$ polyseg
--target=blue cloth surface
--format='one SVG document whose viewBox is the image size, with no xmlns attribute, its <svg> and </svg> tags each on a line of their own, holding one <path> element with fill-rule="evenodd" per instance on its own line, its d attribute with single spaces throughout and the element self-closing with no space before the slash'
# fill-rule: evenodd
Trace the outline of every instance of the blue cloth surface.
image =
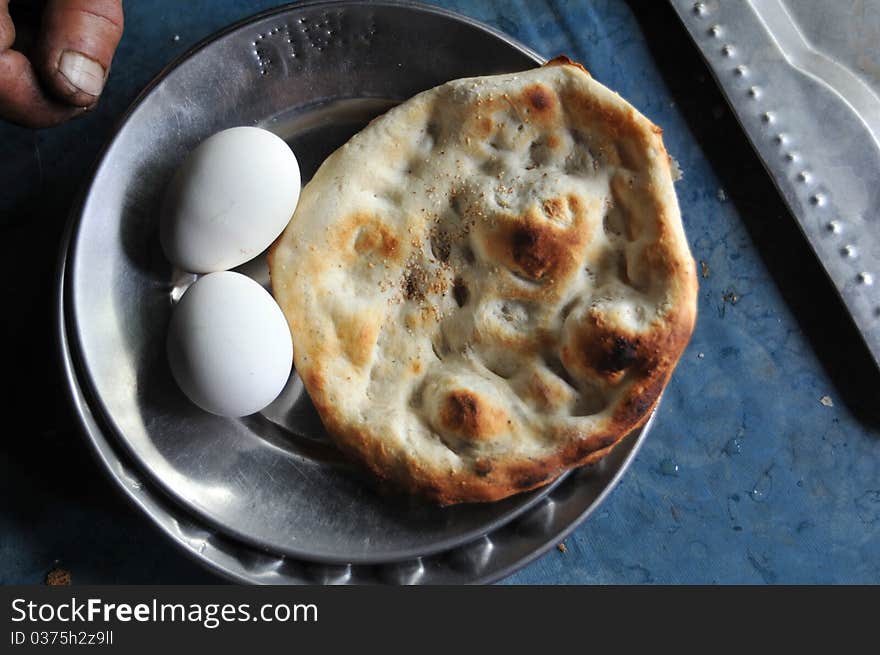
<svg viewBox="0 0 880 655">
<path fill-rule="evenodd" d="M 621 483 L 597 512 L 567 539 L 565 552 L 555 549 L 504 581 L 510 583 L 880 583 L 880 412 L 878 376 L 840 304 L 718 92 L 708 72 L 666 3 L 613 0 L 453 0 L 438 3 L 500 28 L 546 56 L 568 53 L 663 128 L 666 145 L 685 173 L 677 187 L 688 237 L 701 274 L 698 327 L 667 391 L 650 436 Z M 167 542 L 145 517 L 121 500 L 88 453 L 67 409 L 54 353 L 51 306 L 55 254 L 66 215 L 99 150 L 130 101 L 164 65 L 199 40 L 229 23 L 279 3 L 263 0 L 158 0 L 126 3 L 126 30 L 101 105 L 92 115 L 58 128 L 34 132 L 0 123 L 0 262 L 4 283 L 4 406 L 19 427 L 7 430 L 0 449 L 0 583 L 40 583 L 54 565 L 69 570 L 75 583 L 204 583 L 218 580 Z"/>
</svg>

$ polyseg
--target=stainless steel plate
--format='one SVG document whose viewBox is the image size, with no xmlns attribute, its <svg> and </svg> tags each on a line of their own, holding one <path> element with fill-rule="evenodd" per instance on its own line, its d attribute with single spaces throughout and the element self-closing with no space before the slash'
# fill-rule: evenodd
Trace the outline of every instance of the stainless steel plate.
<svg viewBox="0 0 880 655">
<path fill-rule="evenodd" d="M 369 120 L 398 101 L 449 79 L 530 68 L 542 58 L 484 26 L 435 8 L 393 3 L 313 3 L 280 9 L 233 27 L 190 52 L 158 78 L 136 103 L 104 154 L 78 216 L 74 217 L 62 281 L 61 330 L 72 393 L 90 440 L 115 479 L 168 534 L 215 568 L 240 580 L 285 582 L 386 579 L 398 582 L 462 581 L 494 578 L 534 555 L 585 516 L 624 467 L 646 430 L 626 440 L 609 460 L 596 469 L 577 472 L 550 488 L 492 504 L 438 508 L 408 499 L 382 496 L 340 457 L 326 437 L 296 374 L 280 399 L 261 414 L 239 420 L 221 419 L 196 410 L 175 387 L 165 362 L 164 339 L 172 304 L 192 278 L 172 270 L 162 257 L 157 238 L 157 209 L 165 184 L 187 151 L 211 133 L 235 125 L 259 124 L 280 133 L 298 154 L 306 181 L 323 159 Z M 262 259 L 241 269 L 265 283 Z"/>
<path fill-rule="evenodd" d="M 746 132 L 850 312 L 876 362 L 880 366 L 880 187 L 877 183 L 880 158 L 880 0 L 856 2 L 831 2 L 827 0 L 742 0 L 736 3 L 718 0 L 671 0 L 681 19 L 705 57 Z"/>
</svg>

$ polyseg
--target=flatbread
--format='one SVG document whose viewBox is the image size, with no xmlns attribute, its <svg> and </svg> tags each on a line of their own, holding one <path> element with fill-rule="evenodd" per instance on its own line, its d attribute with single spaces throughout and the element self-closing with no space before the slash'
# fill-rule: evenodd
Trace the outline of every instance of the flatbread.
<svg viewBox="0 0 880 655">
<path fill-rule="evenodd" d="M 572 61 L 562 57 L 540 68 L 521 73 L 457 80 L 419 94 L 378 118 L 327 159 L 303 191 L 295 215 L 269 255 L 273 292 L 288 319 L 294 342 L 296 368 L 327 429 L 341 449 L 399 487 L 444 503 L 495 500 L 549 483 L 569 468 L 595 462 L 649 416 L 692 332 L 696 311 L 697 274 L 685 237 L 661 130 Z"/>
</svg>

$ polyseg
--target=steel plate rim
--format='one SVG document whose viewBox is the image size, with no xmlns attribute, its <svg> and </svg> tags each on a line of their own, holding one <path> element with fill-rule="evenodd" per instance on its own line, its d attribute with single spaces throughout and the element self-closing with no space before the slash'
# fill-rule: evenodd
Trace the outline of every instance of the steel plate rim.
<svg viewBox="0 0 880 655">
<path fill-rule="evenodd" d="M 640 429 L 639 433 L 619 468 L 605 486 L 600 494 L 588 505 L 586 509 L 564 528 L 556 532 L 543 544 L 525 556 L 496 572 L 476 579 L 473 584 L 490 584 L 498 581 L 514 573 L 544 555 L 560 542 L 567 538 L 597 510 L 618 485 L 634 459 L 638 455 L 647 435 L 650 431 L 657 414 L 656 406 Z M 624 439 L 633 439 L 633 433 L 629 433 Z M 657 407 L 662 399 L 662 394 L 658 400 Z"/>
<path fill-rule="evenodd" d="M 104 164 L 104 157 L 117 141 L 120 133 L 146 97 L 171 71 L 214 41 L 251 23 L 295 9 L 358 4 L 413 9 L 443 16 L 467 24 L 494 36 L 523 53 L 537 64 L 545 63 L 546 58 L 503 32 L 470 17 L 442 8 L 406 0 L 380 0 L 374 3 L 361 3 L 354 0 L 306 0 L 280 6 L 239 20 L 204 38 L 163 67 L 135 98 L 121 116 L 96 161 L 89 179 L 68 219 L 59 253 L 57 299 L 57 343 L 71 403 L 86 441 L 108 475 L 131 501 L 165 534 L 191 558 L 229 580 L 252 583 L 256 581 L 245 573 L 237 573 L 201 553 L 194 552 L 169 526 L 167 522 L 177 520 L 164 506 L 169 504 L 192 520 L 203 521 L 211 533 L 261 552 L 267 551 L 259 542 L 225 526 L 220 527 L 210 518 L 182 505 L 164 489 L 162 483 L 146 473 L 146 483 L 140 481 L 145 474 L 138 465 L 124 462 L 116 449 L 128 450 L 124 440 L 115 435 L 109 440 L 102 420 L 105 409 L 91 387 L 90 376 L 77 361 L 77 330 L 67 324 L 71 304 L 64 299 L 70 292 L 68 269 L 75 256 L 74 244 L 81 225 L 81 215 L 94 183 L 94 178 Z M 494 582 L 509 575 L 545 553 L 560 539 L 564 539 L 595 511 L 617 485 L 640 449 L 654 419 L 653 412 L 616 471 L 597 497 L 570 523 L 550 536 L 541 536 L 542 545 L 502 569 L 474 579 L 475 584 Z M 450 549 L 442 543 L 418 556 L 394 557 L 390 559 L 360 558 L 342 560 L 276 553 L 281 558 L 320 564 L 391 565 L 437 555 Z M 516 522 L 546 498 L 542 494 L 503 521 L 493 521 L 452 548 L 465 546 L 509 523 Z M 129 469 L 128 473 L 147 488 L 151 497 L 163 512 L 160 516 L 138 497 L 113 468 L 114 463 Z M 97 439 L 104 441 L 113 459 L 102 449 Z M 548 494 L 561 479 L 546 488 Z M 153 498 L 155 488 L 161 493 Z"/>
</svg>

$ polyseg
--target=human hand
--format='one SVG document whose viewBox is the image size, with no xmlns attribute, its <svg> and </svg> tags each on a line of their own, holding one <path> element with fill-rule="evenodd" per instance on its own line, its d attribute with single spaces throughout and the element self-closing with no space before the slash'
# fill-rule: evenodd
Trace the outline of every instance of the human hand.
<svg viewBox="0 0 880 655">
<path fill-rule="evenodd" d="M 38 21 L 34 42 L 29 45 L 21 25 L 18 34 L 9 10 L 10 0 L 0 0 L 0 118 L 29 127 L 48 127 L 76 117 L 95 105 L 103 89 L 113 56 L 123 31 L 122 0 L 49 0 L 43 3 L 30 0 L 14 0 L 15 10 L 30 11 Z M 41 17 L 33 10 L 43 6 Z"/>
</svg>

